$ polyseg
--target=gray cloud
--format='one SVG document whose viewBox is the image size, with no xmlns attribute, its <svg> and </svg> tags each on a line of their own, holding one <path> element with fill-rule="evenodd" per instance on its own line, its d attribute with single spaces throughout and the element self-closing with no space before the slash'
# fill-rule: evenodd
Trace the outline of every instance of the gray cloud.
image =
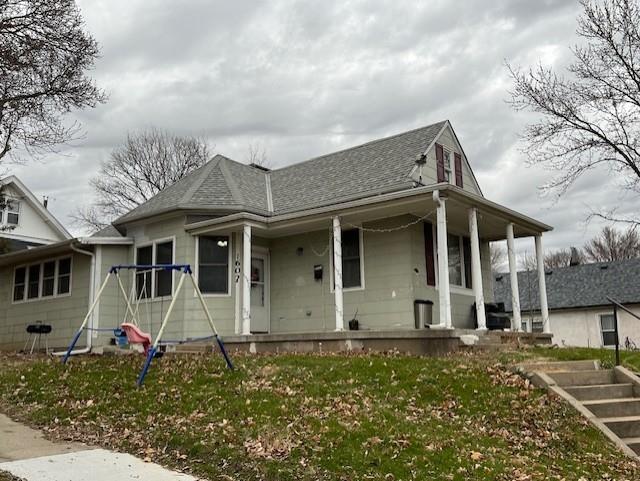
<svg viewBox="0 0 640 481">
<path fill-rule="evenodd" d="M 581 244 L 599 225 L 584 226 L 587 205 L 609 207 L 617 205 L 614 183 L 604 186 L 596 173 L 580 181 L 559 203 L 540 197 L 537 187 L 549 180 L 551 174 L 538 168 L 525 169 L 517 134 L 531 117 L 512 111 L 507 104 L 509 81 L 504 61 L 530 66 L 539 60 L 560 66 L 569 62 L 579 5 L 574 0 L 429 2 L 377 0 L 310 2 L 290 0 L 263 2 L 189 1 L 83 0 L 79 1 L 88 28 L 102 45 L 102 55 L 93 76 L 111 94 L 108 103 L 95 109 L 72 114 L 82 124 L 87 136 L 43 164 L 30 164 L 15 170 L 35 192 L 51 195 L 51 208 L 64 222 L 75 206 L 92 200 L 88 182 L 112 148 L 121 143 L 128 131 L 151 125 L 208 138 L 217 151 L 241 161 L 246 159 L 248 143 L 264 144 L 273 165 L 283 165 L 446 118 L 451 119 L 487 197 L 538 218 L 557 227 L 545 242 L 549 248 Z"/>
</svg>

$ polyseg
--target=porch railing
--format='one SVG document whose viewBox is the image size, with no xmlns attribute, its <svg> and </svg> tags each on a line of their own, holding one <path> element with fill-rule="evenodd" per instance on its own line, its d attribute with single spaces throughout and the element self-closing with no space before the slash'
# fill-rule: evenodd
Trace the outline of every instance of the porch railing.
<svg viewBox="0 0 640 481">
<path fill-rule="evenodd" d="M 640 320 L 640 316 L 637 315 L 623 305 L 619 302 L 610 297 L 606 298 L 612 303 L 613 309 L 614 324 L 615 342 L 615 365 L 620 366 L 619 338 L 618 317 L 618 309 L 620 309 L 637 319 Z"/>
</svg>

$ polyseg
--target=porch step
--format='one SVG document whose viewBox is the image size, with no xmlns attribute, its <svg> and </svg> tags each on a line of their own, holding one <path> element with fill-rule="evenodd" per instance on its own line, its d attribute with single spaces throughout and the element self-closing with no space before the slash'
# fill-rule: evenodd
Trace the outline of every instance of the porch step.
<svg viewBox="0 0 640 481">
<path fill-rule="evenodd" d="M 589 401 L 584 401 L 583 405 L 599 418 L 604 418 L 628 416 L 640 416 L 640 398 L 631 398 L 610 399 Z"/>
<path fill-rule="evenodd" d="M 640 437 L 634 437 L 632 438 L 622 438 L 622 441 L 633 450 L 636 454 L 640 454 Z"/>
<path fill-rule="evenodd" d="M 568 386 L 563 388 L 576 399 L 580 401 L 609 400 L 614 399 L 630 398 L 634 396 L 633 384 L 629 383 L 621 383 L 619 384 L 603 384 L 580 386 Z"/>
<path fill-rule="evenodd" d="M 640 437 L 640 416 L 623 416 L 607 418 L 601 418 L 600 421 L 602 422 L 621 439 L 630 438 L 636 438 Z"/>
<path fill-rule="evenodd" d="M 613 370 L 592 370 L 590 371 L 577 371 L 555 372 L 547 372 L 548 376 L 555 380 L 558 385 L 562 387 L 569 386 L 582 386 L 591 385 L 614 384 L 616 383 L 614 372 Z"/>
</svg>

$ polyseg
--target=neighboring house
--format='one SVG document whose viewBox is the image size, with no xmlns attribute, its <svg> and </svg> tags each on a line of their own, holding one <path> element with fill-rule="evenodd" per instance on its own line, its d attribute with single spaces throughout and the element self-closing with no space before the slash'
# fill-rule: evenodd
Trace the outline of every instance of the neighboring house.
<svg viewBox="0 0 640 481">
<path fill-rule="evenodd" d="M 560 268 L 548 269 L 545 274 L 548 297 L 549 318 L 554 343 L 562 346 L 605 347 L 614 346 L 615 340 L 612 303 L 606 297 L 615 299 L 636 314 L 640 316 L 640 259 L 602 263 L 596 263 Z M 541 329 L 537 272 L 518 272 L 518 282 L 520 293 L 520 307 L 522 319 L 521 329 L 529 332 Z M 619 337 L 622 345 L 627 337 L 640 348 L 640 320 L 619 309 Z M 494 288 L 496 302 L 505 302 L 505 307 L 508 312 L 513 313 L 511 298 L 511 286 L 509 274 L 498 274 L 495 279 Z"/>
<path fill-rule="evenodd" d="M 17 177 L 11 176 L 0 180 L 0 186 L 6 201 L 4 209 L 0 208 L 0 246 L 1 250 L 15 251 L 58 242 L 71 238 L 70 234 L 51 213 Z"/>
<path fill-rule="evenodd" d="M 274 170 L 242 164 L 220 155 L 93 236 L 69 240 L 0 258 L 0 346 L 19 347 L 26 323 L 42 319 L 55 327 L 49 344 L 62 347 L 71 339 L 111 264 L 191 264 L 222 335 L 280 334 L 329 332 L 348 329 L 348 321 L 356 316 L 363 331 L 414 330 L 414 300 L 433 301 L 433 328 L 474 328 L 474 302 L 493 301 L 489 241 L 535 236 L 541 250 L 541 234 L 551 227 L 484 198 L 467 158 L 449 122 L 445 121 Z M 141 328 L 155 335 L 177 285 L 177 273 L 140 271 L 123 277 L 125 288 L 148 298 L 140 303 Z M 193 291 L 185 283 L 186 291 L 176 301 L 174 314 L 165 336 L 173 339 L 208 334 L 208 328 Z M 124 319 L 124 302 L 115 284 L 108 285 L 91 322 L 100 327 L 115 327 Z M 94 333 L 86 342 L 105 344 L 110 336 Z M 484 325 L 484 309 L 478 309 L 480 326 Z"/>
</svg>

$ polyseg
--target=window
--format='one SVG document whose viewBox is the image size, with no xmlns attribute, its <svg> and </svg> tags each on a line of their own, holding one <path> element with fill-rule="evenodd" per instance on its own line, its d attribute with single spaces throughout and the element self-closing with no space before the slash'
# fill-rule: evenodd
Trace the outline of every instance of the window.
<svg viewBox="0 0 640 481">
<path fill-rule="evenodd" d="M 15 200 L 8 200 L 6 204 L 7 216 L 7 224 L 17 226 L 19 222 L 20 202 Z"/>
<path fill-rule="evenodd" d="M 229 237 L 225 236 L 200 236 L 198 239 L 198 281 L 201 292 L 207 294 L 229 294 Z"/>
<path fill-rule="evenodd" d="M 355 288 L 362 287 L 361 271 L 360 244 L 360 229 L 347 230 L 342 232 L 342 266 L 343 288 Z"/>
<path fill-rule="evenodd" d="M 67 257 L 58 259 L 46 261 L 41 263 L 18 267 L 14 270 L 13 297 L 13 302 L 21 302 L 27 300 L 36 300 L 42 298 L 51 298 L 61 295 L 69 294 L 71 289 L 71 257 Z"/>
<path fill-rule="evenodd" d="M 449 233 L 447 237 L 447 243 L 449 274 L 449 284 L 470 289 L 472 287 L 471 276 L 471 257 L 470 238 L 458 236 Z"/>
<path fill-rule="evenodd" d="M 451 160 L 452 154 L 451 152 L 445 149 L 443 152 L 445 177 L 446 182 L 451 182 L 452 176 Z"/>
<path fill-rule="evenodd" d="M 603 343 L 604 346 L 615 346 L 616 342 L 615 323 L 613 314 L 604 314 L 600 316 L 600 321 Z"/>
<path fill-rule="evenodd" d="M 44 262 L 43 269 L 43 278 L 42 297 L 49 297 L 54 295 L 55 284 L 55 280 L 56 262 L 54 261 Z"/>
<path fill-rule="evenodd" d="M 58 260 L 58 275 L 57 279 L 58 287 L 57 291 L 58 295 L 67 294 L 70 292 L 71 280 L 71 258 L 67 258 Z"/>
<path fill-rule="evenodd" d="M 139 298 L 148 299 L 154 297 L 158 297 L 171 296 L 173 287 L 173 270 L 169 269 L 154 269 L 142 267 L 136 270 L 136 293 Z M 150 245 L 142 246 L 136 248 L 136 264 L 141 266 L 164 265 L 169 265 L 173 264 L 173 248 L 174 244 L 173 240 L 164 240 L 162 241 L 157 241 Z"/>
<path fill-rule="evenodd" d="M 25 293 L 26 277 L 26 267 L 20 267 L 15 270 L 14 277 L 14 282 L 13 301 L 23 301 Z"/>
<path fill-rule="evenodd" d="M 136 269 L 136 292 L 138 298 L 150 298 L 152 286 L 151 276 L 152 270 L 150 269 Z M 153 245 L 137 248 L 136 253 L 136 264 L 148 266 L 153 264 Z"/>
<path fill-rule="evenodd" d="M 172 286 L 173 270 L 157 269 L 155 271 L 156 276 L 155 295 L 156 297 L 169 296 L 172 294 Z M 173 244 L 172 240 L 167 242 L 159 243 L 156 246 L 156 257 L 155 264 L 159 265 L 166 264 L 168 265 L 173 264 Z"/>
</svg>

